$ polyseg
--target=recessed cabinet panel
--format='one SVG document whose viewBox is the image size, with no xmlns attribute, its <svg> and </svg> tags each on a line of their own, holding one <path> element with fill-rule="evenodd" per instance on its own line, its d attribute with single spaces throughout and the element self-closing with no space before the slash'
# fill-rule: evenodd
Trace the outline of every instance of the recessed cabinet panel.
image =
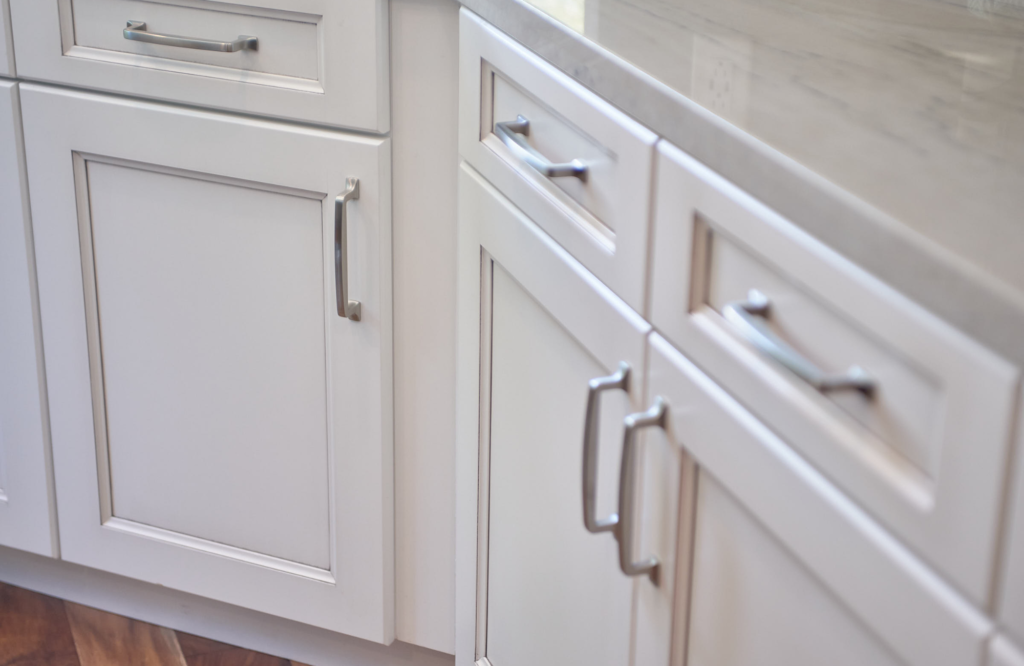
<svg viewBox="0 0 1024 666">
<path fill-rule="evenodd" d="M 700 474 L 698 494 L 687 666 L 821 666 L 900 666 L 906 663 L 897 657 L 861 622 L 723 489 L 710 475 Z"/>
<path fill-rule="evenodd" d="M 393 641 L 393 554 L 389 166 L 387 141 L 35 86 L 24 86 L 25 131 L 35 230 L 63 559 L 379 642 Z M 338 315 L 335 266 L 345 268 L 349 298 L 362 304 L 359 321 Z M 344 210 L 347 245 L 336 264 L 335 227 Z M 359 179 L 359 198 L 337 203 L 351 177 Z"/>
<path fill-rule="evenodd" d="M 617 666 L 629 663 L 632 582 L 618 571 L 617 546 L 612 534 L 589 535 L 583 527 L 580 506 L 581 431 L 589 379 L 611 374 L 499 266 L 494 268 L 492 336 L 488 612 L 488 659 L 496 666 L 530 663 L 585 663 L 597 666 Z M 601 514 L 613 513 L 619 452 L 615 446 L 605 446 L 598 506 Z M 629 409 L 624 395 L 611 395 L 601 404 L 609 444 L 619 443 L 613 433 Z"/>
<path fill-rule="evenodd" d="M 10 0 L 19 73 L 23 77 L 164 100 L 380 132 L 389 130 L 388 0 L 274 0 L 250 3 L 203 0 L 169 0 L 162 2 L 140 2 L 129 0 Z"/>
<path fill-rule="evenodd" d="M 21 137 L 21 123 L 18 83 L 0 81 L 0 544 L 46 555 L 57 555 L 57 537 L 51 509 L 50 466 L 41 334 L 36 303 L 35 268 Z"/>
<path fill-rule="evenodd" d="M 326 351 L 324 337 L 326 321 L 321 200 L 132 166 L 85 160 L 91 231 L 113 517 L 119 518 L 325 569 L 330 569 Z"/>
<path fill-rule="evenodd" d="M 73 45 L 69 49 L 76 57 L 117 59 L 119 53 L 132 56 L 136 66 L 164 68 L 177 63 L 195 63 L 227 70 L 223 75 L 229 76 L 232 71 L 267 75 L 264 85 L 323 91 L 318 56 L 321 51 L 319 28 L 322 17 L 316 15 L 219 3 L 202 3 L 208 5 L 140 3 L 129 0 L 71 0 L 68 11 L 73 27 Z M 145 23 L 145 29 L 137 28 L 141 32 L 190 36 L 215 41 L 234 41 L 240 35 L 258 37 L 257 48 L 226 52 L 187 48 L 125 38 L 123 32 L 129 20 Z"/>
</svg>

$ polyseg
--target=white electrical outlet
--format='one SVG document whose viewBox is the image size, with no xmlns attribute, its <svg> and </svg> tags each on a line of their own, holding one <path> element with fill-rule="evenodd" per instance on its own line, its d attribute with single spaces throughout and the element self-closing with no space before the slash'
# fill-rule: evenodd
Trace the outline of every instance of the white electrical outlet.
<svg viewBox="0 0 1024 666">
<path fill-rule="evenodd" d="M 749 100 L 753 45 L 750 40 L 739 38 L 722 38 L 697 34 L 694 39 L 691 99 L 731 123 L 742 126 L 746 119 Z"/>
</svg>

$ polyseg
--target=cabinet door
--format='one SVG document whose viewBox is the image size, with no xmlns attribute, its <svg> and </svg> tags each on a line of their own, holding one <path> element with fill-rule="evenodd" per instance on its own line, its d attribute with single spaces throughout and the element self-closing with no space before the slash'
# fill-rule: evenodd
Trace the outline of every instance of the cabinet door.
<svg viewBox="0 0 1024 666">
<path fill-rule="evenodd" d="M 34 261 L 26 186 L 23 168 L 18 84 L 0 81 L 0 544 L 47 555 L 56 555 L 57 543 L 51 510 L 50 471 L 47 436 L 42 353 L 35 292 Z"/>
<path fill-rule="evenodd" d="M 389 155 L 386 141 L 26 85 L 23 92 L 28 171 L 35 216 L 37 253 L 62 551 L 68 560 L 387 644 L 393 637 L 393 562 Z M 339 315 L 335 294 L 337 197 L 351 178 L 359 178 L 359 197 L 346 203 L 348 243 L 340 246 L 349 299 L 362 302 L 359 322 Z"/>
<path fill-rule="evenodd" d="M 461 311 L 468 340 L 459 341 L 465 359 L 479 358 L 478 374 L 463 385 L 459 400 L 465 409 L 477 405 L 476 434 L 459 441 L 460 456 L 473 458 L 471 486 L 479 490 L 472 500 L 476 539 L 474 596 L 467 599 L 477 614 L 459 630 L 474 633 L 473 646 L 457 654 L 457 662 L 500 666 L 574 664 L 625 666 L 630 663 L 634 585 L 655 587 L 660 594 L 671 596 L 670 581 L 628 576 L 621 571 L 616 528 L 592 533 L 585 524 L 584 479 L 586 473 L 584 437 L 590 391 L 594 391 L 593 410 L 595 500 L 590 515 L 603 521 L 617 512 L 623 417 L 641 405 L 644 336 L 650 328 L 642 319 L 467 166 L 460 178 L 460 225 L 478 236 L 466 255 L 478 275 L 461 277 L 480 286 L 476 303 Z M 648 542 L 656 546 L 674 541 L 673 512 L 644 511 L 640 521 Z M 675 498 L 675 475 L 670 471 L 643 487 Z M 625 382 L 598 392 L 592 380 L 614 376 L 623 367 L 630 368 Z M 660 462 L 671 459 L 658 450 L 647 472 L 657 475 Z M 671 562 L 672 552 L 658 552 L 663 559 Z"/>
<path fill-rule="evenodd" d="M 28 78 L 158 99 L 381 132 L 389 130 L 388 0 L 166 0 L 159 2 L 138 2 L 134 0 L 10 0 L 19 73 Z"/>
<path fill-rule="evenodd" d="M 686 449 L 700 467 L 691 574 L 687 653 L 689 666 L 808 666 L 820 664 L 890 666 L 979 666 L 993 624 L 919 560 L 777 436 L 658 334 L 650 335 L 649 395 L 669 405 L 662 425 L 666 437 Z"/>
</svg>

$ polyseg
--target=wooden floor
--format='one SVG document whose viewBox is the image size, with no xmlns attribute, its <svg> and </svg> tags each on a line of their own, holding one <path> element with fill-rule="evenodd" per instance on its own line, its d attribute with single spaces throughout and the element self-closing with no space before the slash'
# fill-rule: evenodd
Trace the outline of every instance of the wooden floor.
<svg viewBox="0 0 1024 666">
<path fill-rule="evenodd" d="M 304 666 L 299 663 L 251 651 L 149 624 L 0 583 L 0 666 Z"/>
</svg>

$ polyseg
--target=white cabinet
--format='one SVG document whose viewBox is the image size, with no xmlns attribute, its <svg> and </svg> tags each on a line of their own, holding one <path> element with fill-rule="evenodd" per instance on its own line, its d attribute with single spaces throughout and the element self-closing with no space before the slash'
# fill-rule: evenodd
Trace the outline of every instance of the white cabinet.
<svg viewBox="0 0 1024 666">
<path fill-rule="evenodd" d="M 390 169 L 388 140 L 353 136 L 24 84 L 23 95 L 28 171 L 33 206 L 62 553 L 64 559 L 387 644 L 393 639 L 393 485 L 391 396 Z M 346 299 L 360 302 L 359 321 L 339 315 Z M 358 199 L 336 200 L 358 178 Z M 347 299 L 339 297 L 337 275 L 347 278 Z"/>
<path fill-rule="evenodd" d="M 1001 506 L 1019 371 L 1012 365 L 819 242 L 679 150 L 663 143 L 659 147 L 650 316 L 654 326 L 895 534 L 981 605 L 988 602 L 994 570 Z"/>
<path fill-rule="evenodd" d="M 460 21 L 460 151 L 467 160 L 529 215 L 531 219 L 635 310 L 642 313 L 644 306 L 652 172 L 655 135 L 535 55 L 463 8 Z"/>
<path fill-rule="evenodd" d="M 460 316 L 460 402 L 465 426 L 458 442 L 460 487 L 471 489 L 460 505 L 472 502 L 460 527 L 460 572 L 473 582 L 460 593 L 460 606 L 476 608 L 459 626 L 458 665 L 589 664 L 596 666 L 626 666 L 631 663 L 667 664 L 673 594 L 678 484 L 682 464 L 677 450 L 655 441 L 638 457 L 637 500 L 643 509 L 629 516 L 638 538 L 632 549 L 637 558 L 658 557 L 657 575 L 626 576 L 620 566 L 619 526 L 592 533 L 585 525 L 585 514 L 592 516 L 594 529 L 617 513 L 623 416 L 641 406 L 645 336 L 650 326 L 475 172 L 465 165 L 460 172 L 460 206 L 462 293 Z M 592 467 L 587 464 L 584 437 L 588 417 L 593 425 Z M 583 498 L 592 472 L 594 504 L 587 507 Z M 610 378 L 599 391 L 592 380 L 619 374 L 617 383 Z M 634 611 L 634 594 L 643 598 L 642 608 Z"/>
<path fill-rule="evenodd" d="M 660 335 L 650 335 L 648 396 L 665 401 L 669 410 L 662 427 L 667 438 L 690 453 L 700 469 L 695 518 L 687 653 L 690 666 L 809 666 L 815 664 L 865 664 L 921 666 L 980 666 L 993 624 L 860 509 L 819 472 Z"/>
<path fill-rule="evenodd" d="M 11 34 L 10 14 L 8 0 L 0 0 L 0 76 L 15 76 L 13 40 Z"/>
<path fill-rule="evenodd" d="M 175 0 L 168 2 L 137 2 L 130 0 L 63 0 L 41 3 L 34 0 L 10 0 L 17 58 L 21 77 L 249 113 L 384 132 L 389 128 L 388 4 L 386 0 L 262 0 L 224 3 L 205 0 Z"/>
<path fill-rule="evenodd" d="M 18 84 L 0 80 L 0 544 L 47 555 L 57 555 L 56 527 L 53 522 L 42 349 L 35 293 L 35 271 L 22 144 Z"/>
</svg>

